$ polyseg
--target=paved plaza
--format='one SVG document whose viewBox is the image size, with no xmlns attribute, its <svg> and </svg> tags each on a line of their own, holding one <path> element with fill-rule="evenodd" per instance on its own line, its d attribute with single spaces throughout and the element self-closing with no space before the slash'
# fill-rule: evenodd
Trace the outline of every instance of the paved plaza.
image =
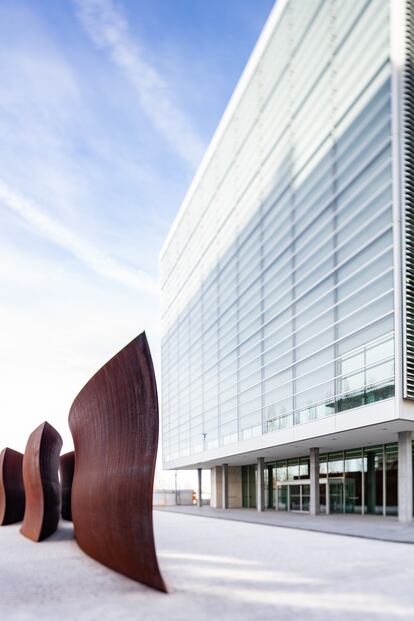
<svg viewBox="0 0 414 621">
<path fill-rule="evenodd" d="M 123 620 L 130 619 L 180 621 L 215 619 L 254 620 L 336 620 L 414 619 L 414 547 L 410 544 L 380 541 L 268 526 L 261 524 L 213 519 L 170 512 L 154 511 L 157 546 L 161 568 L 170 590 L 170 595 L 155 592 L 107 569 L 83 554 L 74 541 L 71 525 L 62 523 L 57 534 L 43 543 L 35 544 L 19 535 L 19 525 L 0 528 L 0 617 L 1 621 L 46 620 Z"/>
<path fill-rule="evenodd" d="M 305 512 L 293 512 L 269 510 L 259 512 L 255 509 L 234 509 L 226 510 L 214 508 L 207 505 L 200 508 L 196 506 L 183 506 L 158 507 L 159 511 L 175 512 L 188 515 L 253 523 L 272 526 L 344 535 L 355 537 L 414 544 L 414 523 L 405 523 L 399 522 L 397 517 L 373 515 L 365 515 L 337 513 L 328 515 L 324 514 L 313 516 Z"/>
</svg>

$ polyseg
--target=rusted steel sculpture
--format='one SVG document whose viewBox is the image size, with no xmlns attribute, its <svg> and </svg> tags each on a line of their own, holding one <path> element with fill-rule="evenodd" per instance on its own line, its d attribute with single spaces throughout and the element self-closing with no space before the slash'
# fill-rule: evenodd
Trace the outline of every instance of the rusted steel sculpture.
<svg viewBox="0 0 414 621">
<path fill-rule="evenodd" d="M 76 456 L 72 493 L 72 515 L 76 538 L 81 548 L 89 555 L 103 564 L 129 577 L 161 591 L 167 590 L 160 572 L 155 549 L 152 518 L 152 494 L 158 438 L 158 405 L 156 383 L 151 356 L 145 333 L 142 333 L 103 366 L 90 380 L 76 397 L 69 414 L 69 425 L 73 436 Z"/>
<path fill-rule="evenodd" d="M 23 458 L 23 454 L 7 447 L 0 452 L 0 525 L 6 525 L 22 521 L 25 507 L 25 499 L 22 470 Z"/>
<path fill-rule="evenodd" d="M 63 519 L 70 521 L 72 521 L 71 504 L 71 495 L 74 470 L 74 463 L 75 457 L 74 450 L 70 452 L 66 453 L 60 457 L 60 463 L 59 467 L 60 473 L 60 479 L 62 495 L 62 509 L 61 514 Z"/>
<path fill-rule="evenodd" d="M 48 423 L 44 422 L 32 432 L 28 440 L 23 460 L 23 477 L 26 500 L 25 512 L 21 532 L 25 536 L 34 541 L 38 542 L 50 536 L 57 528 L 60 516 L 61 506 L 61 493 L 58 475 L 59 461 L 59 456 L 62 445 L 62 439 L 58 432 Z"/>
</svg>

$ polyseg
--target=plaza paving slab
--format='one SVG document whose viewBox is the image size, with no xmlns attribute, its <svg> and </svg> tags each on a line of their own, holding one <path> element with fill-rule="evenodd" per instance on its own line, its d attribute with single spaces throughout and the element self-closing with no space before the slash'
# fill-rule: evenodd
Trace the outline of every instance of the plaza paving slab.
<svg viewBox="0 0 414 621">
<path fill-rule="evenodd" d="M 217 520 L 177 513 L 156 511 L 154 515 L 157 547 L 161 568 L 170 590 L 169 594 L 158 593 L 111 571 L 84 555 L 73 539 L 71 524 L 62 524 L 55 535 L 44 543 L 36 544 L 19 535 L 19 525 L 0 528 L 0 620 L 17 621 L 37 619 L 58 621 L 123 620 L 132 619 L 178 621 L 230 620 L 333 621 L 414 619 L 414 557 L 412 545 L 355 538 L 227 520 Z"/>
<path fill-rule="evenodd" d="M 289 528 L 356 537 L 374 539 L 404 543 L 414 543 L 414 523 L 400 523 L 397 517 L 372 515 L 338 514 L 311 516 L 307 513 L 267 510 L 259 513 L 256 509 L 231 509 L 225 510 L 204 506 L 200 508 L 196 506 L 171 506 L 167 507 L 157 507 L 157 510 L 220 519 L 254 523 L 285 528 Z"/>
</svg>

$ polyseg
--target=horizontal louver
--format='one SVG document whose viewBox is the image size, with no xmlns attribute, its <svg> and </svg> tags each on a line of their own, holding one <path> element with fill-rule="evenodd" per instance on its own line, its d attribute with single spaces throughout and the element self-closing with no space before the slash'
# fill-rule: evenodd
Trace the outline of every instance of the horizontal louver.
<svg viewBox="0 0 414 621">
<path fill-rule="evenodd" d="M 405 398 L 414 399 L 414 72 L 413 68 L 414 48 L 414 4 L 413 0 L 407 0 L 406 29 L 406 60 L 404 72 L 404 195 L 405 199 L 404 203 L 405 266 L 404 285 L 405 307 L 404 319 L 405 333 L 404 337 L 405 343 L 405 379 L 404 394 Z"/>
</svg>

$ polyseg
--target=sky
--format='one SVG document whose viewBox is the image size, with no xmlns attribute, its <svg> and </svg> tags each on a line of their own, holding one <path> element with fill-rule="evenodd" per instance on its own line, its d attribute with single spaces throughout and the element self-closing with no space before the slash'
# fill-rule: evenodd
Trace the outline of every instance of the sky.
<svg viewBox="0 0 414 621">
<path fill-rule="evenodd" d="M 30 432 L 45 419 L 57 428 L 64 440 L 63 452 L 73 448 L 67 418 L 72 400 L 95 371 L 141 331 L 147 333 L 159 382 L 159 355 L 160 347 L 158 257 L 164 240 L 269 13 L 274 0 L 19 0 L 0 0 L 0 444 L 23 451 Z"/>
</svg>

